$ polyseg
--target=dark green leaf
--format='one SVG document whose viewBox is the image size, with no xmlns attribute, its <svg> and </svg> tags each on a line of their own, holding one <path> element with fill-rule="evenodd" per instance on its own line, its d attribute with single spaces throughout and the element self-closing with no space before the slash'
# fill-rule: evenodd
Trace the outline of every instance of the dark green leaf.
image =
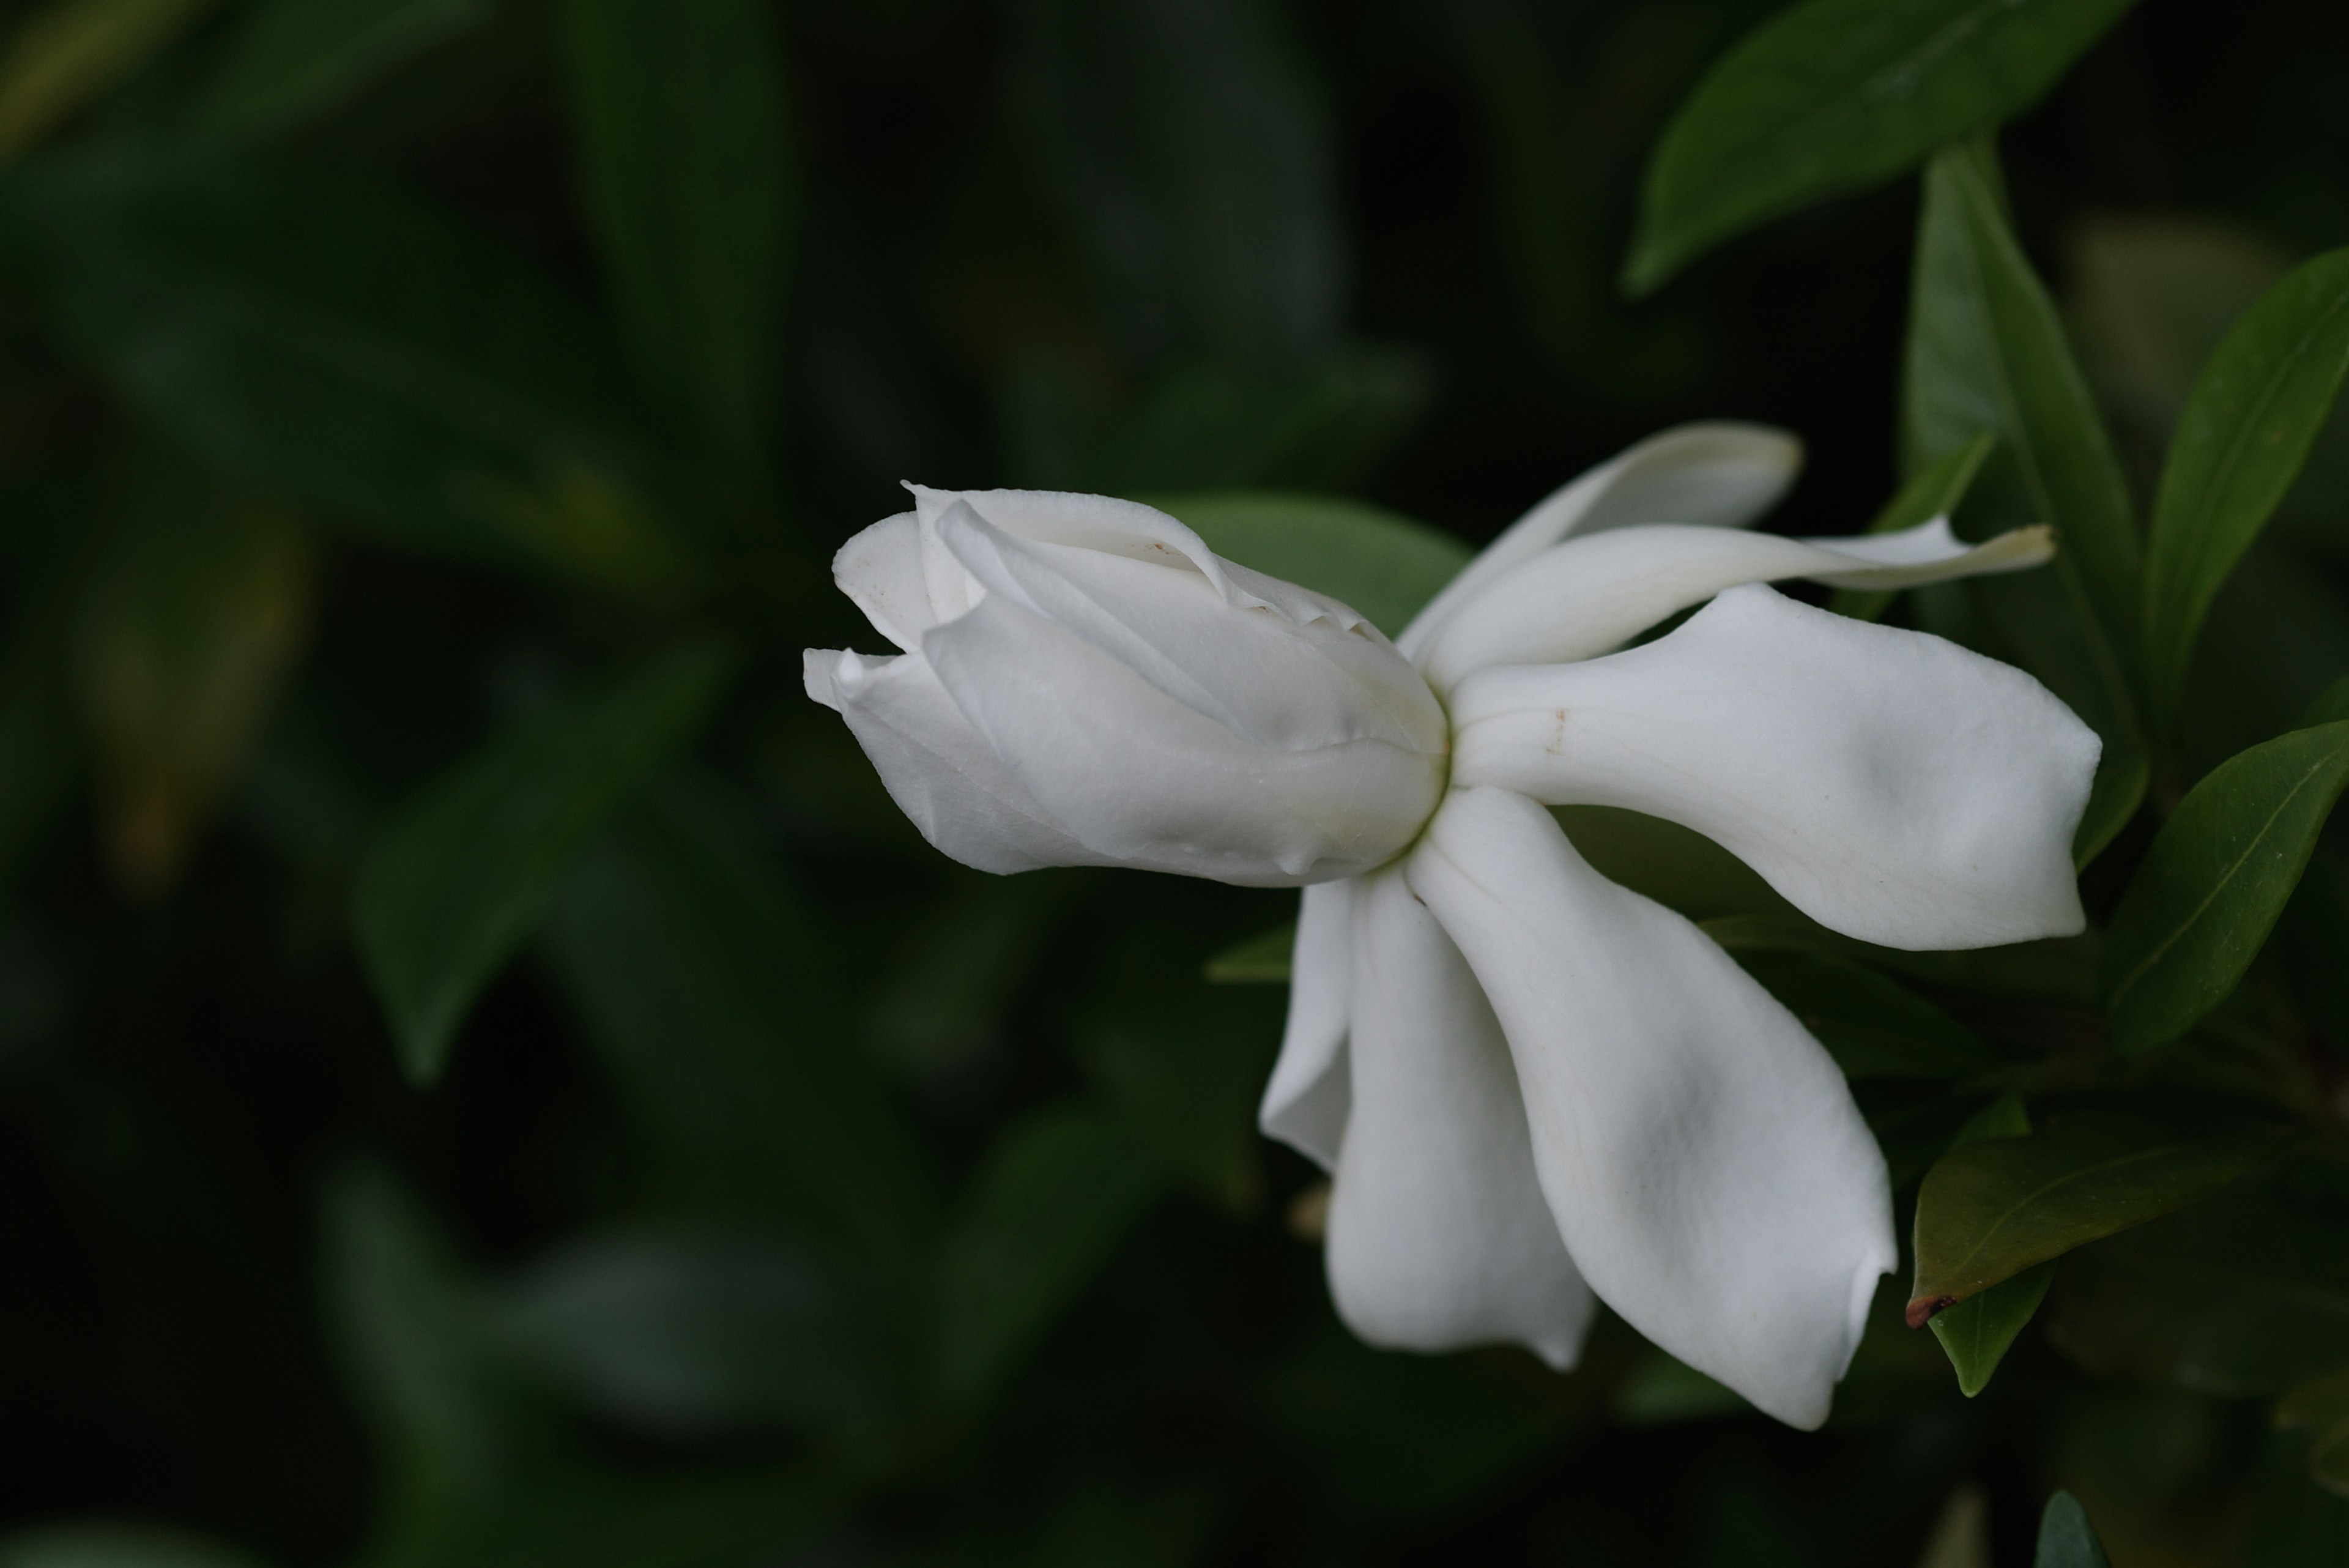
<svg viewBox="0 0 2349 1568">
<path fill-rule="evenodd" d="M 854 1016 L 841 996 L 842 979 L 823 918 L 794 897 L 739 813 L 700 794 L 668 790 L 626 818 L 582 865 L 548 922 L 547 950 L 554 976 L 634 1115 L 644 1118 L 666 1179 L 678 1197 L 707 1211 L 804 1229 L 839 1256 L 895 1277 L 910 1272 L 931 1223 L 930 1174 L 914 1133 L 854 1044 Z"/>
<path fill-rule="evenodd" d="M 1631 1428 L 1650 1428 L 1749 1413 L 1753 1407 L 1741 1396 L 1662 1351 L 1651 1348 L 1617 1387 L 1609 1407 L 1618 1422 Z"/>
<path fill-rule="evenodd" d="M 490 13 L 489 0 L 264 0 L 246 11 L 203 98 L 197 119 L 202 129 L 236 134 L 274 131 L 327 109 L 412 57 L 483 21 Z"/>
<path fill-rule="evenodd" d="M 2349 1226 L 2320 1207 L 2297 1199 L 2283 1181 L 2252 1179 L 2170 1216 L 2076 1251 L 2064 1261 L 2062 1280 L 2048 1306 L 2047 1336 L 2065 1355 L 2095 1376 L 2177 1386 L 2223 1398 L 2267 1397 L 2349 1361 Z"/>
<path fill-rule="evenodd" d="M 1624 284 L 1635 295 L 1649 293 L 1703 252 L 1764 222 L 1833 196 L 1868 188 L 1910 170 L 1944 143 L 2011 118 L 2035 102 L 2086 48 L 2128 9 L 2134 0 L 1805 0 L 1756 29 L 1717 64 L 1680 109 L 1651 160 Z"/>
<path fill-rule="evenodd" d="M 692 740 L 715 704 L 731 659 L 706 643 L 672 651 L 608 689 L 580 696 L 494 742 L 411 801 L 375 838 L 357 876 L 353 916 L 369 977 L 388 1013 L 403 1069 L 419 1085 L 437 1079 L 471 1001 L 537 928 L 570 866 L 619 808 Z"/>
<path fill-rule="evenodd" d="M 1115 1115 L 1089 1106 L 1066 1102 L 1032 1114 L 1000 1134 L 972 1179 L 966 1208 L 953 1224 L 941 1259 L 937 1314 L 941 1373 L 951 1395 L 972 1398 L 987 1393 L 1078 1296 L 1165 1185 L 1165 1168 Z"/>
<path fill-rule="evenodd" d="M 1895 982 L 1847 960 L 1820 955 L 1750 950 L 1736 953 L 1739 963 L 1786 1006 L 1827 1049 L 1848 1078 L 1965 1079 L 1999 1065 L 1999 1058 L 1978 1038 L 1930 1002 Z"/>
<path fill-rule="evenodd" d="M 889 1064 L 915 1079 L 935 1081 L 967 1070 L 999 1040 L 1009 1007 L 1034 972 L 1045 946 L 1095 883 L 1083 870 L 1062 869 L 1008 877 L 978 875 L 956 880 L 951 892 L 926 916 L 905 923 L 901 935 L 901 958 L 883 984 L 866 1022 L 875 1043 Z"/>
<path fill-rule="evenodd" d="M 0 1568 L 262 1568 L 263 1559 L 236 1547 L 190 1533 L 139 1524 L 94 1522 L 46 1527 L 0 1539 Z"/>
<path fill-rule="evenodd" d="M 1985 430 L 1969 443 L 1940 457 L 1904 484 L 1865 531 L 1870 534 L 1898 532 L 1955 514 L 1983 463 L 1996 444 L 1995 435 Z M 1879 619 L 1897 596 L 1897 591 L 1840 588 L 1831 594 L 1828 607 L 1839 613 L 1867 620 Z"/>
<path fill-rule="evenodd" d="M 2002 1357 L 2039 1308 L 2054 1279 L 2057 1263 L 2053 1260 L 2033 1266 L 1933 1315 L 1929 1324 L 1954 1368 L 1961 1392 L 1970 1399 L 1983 1391 Z"/>
<path fill-rule="evenodd" d="M 612 294 L 643 358 L 722 443 L 745 453 L 756 448 L 764 419 L 792 188 L 781 75 L 769 6 L 759 0 L 702 0 L 682 6 L 662 0 L 564 0 L 557 8 L 582 162 L 581 181 Z"/>
<path fill-rule="evenodd" d="M 2203 369 L 2171 444 L 2156 504 L 2147 563 L 2144 632 L 2158 711 L 2173 709 L 2210 601 L 2298 476 L 2349 372 L 2349 249 L 2309 261 L 2276 286 L 2236 325 Z"/>
<path fill-rule="evenodd" d="M 2232 757 L 2198 784 L 2163 826 L 2116 909 L 2105 956 L 2106 993 L 2114 1045 L 2124 1050 L 2151 1047 L 2175 1038 L 2229 995 L 2257 955 L 2300 879 L 2324 822 L 2349 779 L 2349 721 L 2294 732 Z"/>
<path fill-rule="evenodd" d="M 2079 1501 L 2070 1491 L 2059 1490 L 2051 1499 L 2044 1511 L 2033 1568 L 2110 1568 L 2109 1560 Z"/>
<path fill-rule="evenodd" d="M 213 0 L 54 0 L 36 15 L 18 23 L 5 57 L 0 57 L 0 161 L 18 155 L 88 101 L 136 69 L 210 7 Z"/>
<path fill-rule="evenodd" d="M 1957 952 L 1914 952 L 1878 947 L 1827 930 L 1796 913 L 1732 915 L 1705 919 L 1700 923 L 1708 935 L 1727 950 L 1808 953 L 1858 961 L 1928 986 L 1988 995 L 2093 1005 L 2098 995 L 2095 980 L 2096 940 L 2091 935 Z"/>
<path fill-rule="evenodd" d="M 1296 931 L 1293 923 L 1265 933 L 1221 951 L 1209 960 L 1203 976 L 1213 984 L 1289 983 Z"/>
<path fill-rule="evenodd" d="M 1951 1150 L 1930 1170 L 1920 1189 L 1915 1228 L 1916 1275 L 1908 1311 L 1912 1326 L 1920 1326 L 1931 1314 L 2075 1247 L 2166 1214 L 2210 1193 L 2282 1153 L 2292 1135 L 2263 1128 L 2196 1133 L 2126 1113 L 2084 1112 L 2054 1120 L 2029 1137 L 1987 1139 Z"/>
<path fill-rule="evenodd" d="M 1749 915 L 1800 918 L 1775 890 L 1742 861 L 1712 840 L 1686 827 L 1628 809 L 1594 805 L 1554 807 L 1553 813 L 1580 855 L 1605 876 L 1697 920 Z"/>
<path fill-rule="evenodd" d="M 2084 865 L 2124 826 L 2142 797 L 2148 774 L 2142 732 L 2119 650 L 2136 649 L 2142 566 L 2136 525 L 2118 462 L 2044 290 L 2006 225 L 1992 151 L 1976 145 L 1936 156 L 1927 174 L 1904 371 L 1904 461 L 1912 472 L 1991 431 L 2000 443 L 1985 462 L 1965 509 L 1971 532 L 1983 535 L 2037 522 L 2056 526 L 2060 554 L 2049 568 L 1982 580 L 1971 587 L 2016 658 L 2103 736 L 2104 753 L 2095 791 L 2075 846 Z"/>
<path fill-rule="evenodd" d="M 454 228 L 427 206 L 347 171 L 330 179 L 301 177 L 128 147 L 47 161 L 0 186 L 0 234 L 31 264 L 59 333 L 126 403 L 163 432 L 222 469 L 359 525 L 393 546 L 507 565 L 536 562 L 636 598 L 673 598 L 692 578 L 687 547 L 653 514 L 626 371 L 594 322 L 532 268 Z"/>
<path fill-rule="evenodd" d="M 1195 530 L 1216 552 L 1240 564 L 1328 595 L 1354 608 L 1392 638 L 1465 566 L 1474 552 L 1458 539 L 1395 514 L 1359 503 L 1299 494 L 1243 492 L 1151 496 L 1148 501 Z"/>
<path fill-rule="evenodd" d="M 2305 1429 L 2310 1435 L 2308 1463 L 2311 1477 L 2318 1485 L 2337 1495 L 2349 1496 L 2349 1368 L 2339 1369 L 2290 1390 L 2278 1403 L 2274 1414 L 2277 1425 L 2287 1429 Z"/>
</svg>

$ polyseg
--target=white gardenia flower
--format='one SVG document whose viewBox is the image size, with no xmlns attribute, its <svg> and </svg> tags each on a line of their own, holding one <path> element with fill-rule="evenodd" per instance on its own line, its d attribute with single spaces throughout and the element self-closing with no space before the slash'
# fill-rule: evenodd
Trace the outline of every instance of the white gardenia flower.
<svg viewBox="0 0 2349 1568">
<path fill-rule="evenodd" d="M 1305 884 L 1287 1028 L 1261 1124 L 1332 1172 L 1327 1266 L 1340 1315 L 1373 1345 L 1432 1351 L 1511 1341 L 1570 1367 L 1600 1299 L 1655 1343 L 1791 1425 L 1818 1426 L 1859 1337 L 1876 1281 L 1897 1262 L 1885 1163 L 1832 1060 L 1795 1018 L 1688 919 L 1596 874 L 1546 806 L 1624 805 L 1697 829 L 1744 859 L 1795 906 L 1832 930 L 1896 949 L 1980 948 L 2083 929 L 2068 851 L 2100 753 L 2097 737 L 2029 676 L 1934 637 L 1834 616 L 1759 586 L 1779 578 L 1878 588 L 2040 564 L 2052 549 L 2044 527 L 1967 547 L 1939 520 L 1899 534 L 1810 541 L 1739 532 L 1783 495 L 1800 461 L 1793 439 L 1755 426 L 1708 423 L 1655 436 L 1547 498 L 1474 560 L 1392 645 L 1341 605 L 1222 561 L 1172 517 L 1097 496 L 916 491 L 917 509 L 857 535 L 834 562 L 841 585 L 902 655 L 807 654 L 809 692 L 845 716 L 895 799 L 941 851 L 989 871 L 1059 864 L 1141 865 L 1252 885 Z M 1642 647 L 1627 640 L 1697 604 L 1686 623 Z"/>
</svg>

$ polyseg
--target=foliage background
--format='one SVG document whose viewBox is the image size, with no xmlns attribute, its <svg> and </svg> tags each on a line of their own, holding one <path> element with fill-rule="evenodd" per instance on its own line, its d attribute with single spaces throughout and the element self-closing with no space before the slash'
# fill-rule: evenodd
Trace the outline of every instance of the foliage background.
<svg viewBox="0 0 2349 1568">
<path fill-rule="evenodd" d="M 1773 8 L 1743 0 L 864 0 L 860 1 L 90 0 L 9 9 L 0 81 L 0 554 L 8 611 L 0 672 L 0 1503 L 10 1564 L 465 1563 L 1915 1563 L 1937 1522 L 1984 1501 L 1997 1562 L 2023 1562 L 2048 1490 L 2077 1490 L 2121 1563 L 2335 1562 L 2349 1547 L 2349 1506 L 2315 1490 L 2254 1393 L 2085 1372 L 2034 1327 L 1972 1402 L 1925 1334 L 1877 1333 L 1821 1436 L 1744 1416 L 1610 1321 L 1568 1379 L 1512 1351 L 1423 1360 L 1366 1351 L 1334 1323 L 1301 1208 L 1315 1173 L 1249 1126 L 1281 1012 L 1278 988 L 1206 984 L 1206 960 L 1288 918 L 1284 898 L 1125 874 L 982 877 L 926 851 L 797 674 L 802 647 L 874 644 L 823 571 L 840 540 L 901 504 L 897 481 L 1112 491 L 1308 490 L 1365 498 L 1477 542 L 1582 467 L 1678 419 L 1750 417 L 1800 431 L 1812 464 L 1775 525 L 1811 534 L 1860 527 L 1891 492 L 1916 182 L 1818 207 L 1734 243 L 1636 306 L 1614 288 L 1645 159 L 1705 66 Z M 2349 238 L 2349 12 L 2312 0 L 2145 1 L 2002 139 L 2017 231 L 2057 293 L 2143 500 L 2203 354 L 2284 264 Z M 2167 790 L 2283 729 L 2349 662 L 2349 461 L 2329 441 L 2215 612 Z M 483 885 L 471 935 L 429 917 L 398 941 L 492 952 L 478 1002 L 361 961 L 353 898 L 408 802 L 486 749 L 519 794 L 524 864 L 486 847 L 406 875 Z M 1751 890 L 1708 865 L 1677 886 L 1696 913 L 1740 913 Z M 613 742 L 566 753 L 563 716 L 616 701 Z M 2341 1083 L 2318 997 L 2302 1065 L 2323 1096 Z M 2349 1278 L 2336 1269 L 2314 1312 L 2349 1361 Z"/>
</svg>

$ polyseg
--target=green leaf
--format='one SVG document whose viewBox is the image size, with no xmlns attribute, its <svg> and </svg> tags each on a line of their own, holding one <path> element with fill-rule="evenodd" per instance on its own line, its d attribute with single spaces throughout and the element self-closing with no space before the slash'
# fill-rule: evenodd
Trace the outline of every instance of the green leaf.
<svg viewBox="0 0 2349 1568">
<path fill-rule="evenodd" d="M 2295 888 L 2330 811 L 2349 781 L 2349 721 L 2291 732 L 2240 753 L 2215 769 L 2190 791 L 2158 833 L 2116 912 L 2105 955 L 2106 998 L 2115 1048 L 2135 1051 L 2175 1039 L 2228 995 L 2251 966 Z"/>
<path fill-rule="evenodd" d="M 1954 1368 L 1961 1393 L 1969 1398 L 1978 1396 L 1986 1386 L 2000 1362 L 2041 1305 L 2054 1279 L 2057 1263 L 2053 1260 L 2033 1266 L 1933 1315 L 1929 1325 Z"/>
<path fill-rule="evenodd" d="M 893 1277 L 912 1272 L 933 1220 L 931 1176 L 916 1134 L 860 1050 L 827 920 L 779 874 L 755 829 L 756 816 L 711 791 L 668 788 L 624 818 L 572 877 L 548 924 L 544 947 L 553 976 L 632 1115 L 642 1119 L 667 1195 L 694 1210 L 806 1233 L 838 1257 Z"/>
<path fill-rule="evenodd" d="M 1136 1220 L 1165 1188 L 1165 1169 L 1117 1116 L 1090 1106 L 1067 1101 L 1032 1114 L 1006 1129 L 988 1150 L 969 1185 L 969 1198 L 952 1227 L 940 1261 L 937 1324 L 941 1374 L 950 1395 L 973 1399 L 989 1391 L 1093 1278 Z"/>
<path fill-rule="evenodd" d="M 230 1544 L 177 1531 L 128 1523 L 91 1522 L 47 1526 L 0 1539 L 0 1568 L 262 1568 L 263 1559 Z"/>
<path fill-rule="evenodd" d="M 671 651 L 606 690 L 583 695 L 502 737 L 425 790 L 377 835 L 358 872 L 353 914 L 367 971 L 388 1017 L 402 1067 L 414 1084 L 430 1084 L 441 1072 L 464 1014 L 479 992 L 537 928 L 571 864 L 624 804 L 689 744 L 715 705 L 731 660 L 719 648 L 703 643 Z"/>
<path fill-rule="evenodd" d="M 2108 1558 L 2078 1500 L 2068 1490 L 2058 1490 L 2050 1500 L 2043 1514 L 2033 1568 L 2110 1568 Z"/>
<path fill-rule="evenodd" d="M 339 104 L 373 81 L 430 48 L 483 22 L 491 13 L 488 0 L 264 0 L 245 11 L 202 99 L 196 119 L 201 130 L 235 135 L 260 134 L 285 129 Z"/>
<path fill-rule="evenodd" d="M 426 205 L 349 171 L 303 176 L 131 146 L 48 159 L 0 185 L 0 235 L 32 268 L 58 335 L 140 417 L 215 467 L 359 526 L 390 546 L 503 566 L 541 565 L 636 599 L 668 602 L 694 582 L 693 554 L 648 500 L 655 467 L 643 448 L 626 367 L 593 320 L 535 270 L 458 229 Z"/>
<path fill-rule="evenodd" d="M 1222 984 L 1288 983 L 1291 978 L 1296 929 L 1293 923 L 1267 932 L 1218 952 L 1207 961 L 1203 976 L 1211 983 Z"/>
<path fill-rule="evenodd" d="M 1971 588 L 2017 659 L 2098 732 L 2105 743 L 2095 787 L 2074 851 L 2084 865 L 2125 825 L 2142 798 L 2148 774 L 2145 744 L 2121 649 L 2136 649 L 2141 566 L 2138 536 L 2120 468 L 2049 298 L 2007 227 L 1993 153 L 1986 145 L 1951 149 L 1936 157 L 1927 172 L 1904 369 L 1903 460 L 1911 472 L 1992 431 L 1998 439 L 1968 498 L 1968 532 L 1983 535 L 2020 524 L 2053 523 L 2061 552 L 2048 568 L 1978 581 Z"/>
<path fill-rule="evenodd" d="M 1371 505 L 1330 498 L 1282 493 L 1235 492 L 1151 496 L 1143 499 L 1195 530 L 1213 550 L 1240 564 L 1333 597 L 1362 614 L 1389 637 L 1398 636 L 1407 622 L 1468 563 L 1474 553 L 1465 544 L 1432 527 Z"/>
<path fill-rule="evenodd" d="M 2157 713 L 2173 711 L 2209 603 L 2299 475 L 2349 372 L 2349 248 L 2317 256 L 2271 288 L 2231 330 L 2201 372 L 2170 447 L 2156 503 L 2147 566 L 2144 633 Z"/>
<path fill-rule="evenodd" d="M 18 155 L 88 101 L 135 70 L 209 8 L 213 0 L 56 0 L 19 25 L 5 57 L 0 57 L 0 161 Z"/>
<path fill-rule="evenodd" d="M 1675 115 L 1649 165 L 1638 227 L 1623 275 L 1634 296 L 1650 293 L 1702 253 L 1764 222 L 1828 198 L 1869 188 L 1908 171 L 1945 143 L 2011 118 L 2037 102 L 2083 51 L 2130 8 L 2130 0 L 1805 0 L 1757 28 L 1713 67 Z"/>
<path fill-rule="evenodd" d="M 2092 934 L 1987 949 L 1953 952 L 1914 952 L 1878 947 L 1833 932 L 1795 913 L 1728 915 L 1701 919 L 1702 929 L 1729 951 L 1795 952 L 1856 961 L 1924 985 L 1990 995 L 2087 1005 L 2096 1001 L 2095 965 L 2097 944 Z"/>
<path fill-rule="evenodd" d="M 1578 853 L 1604 876 L 1698 921 L 1739 915 L 1801 918 L 1755 871 L 1711 839 L 1682 826 L 1623 808 L 1596 805 L 1570 805 L 1551 809 Z"/>
<path fill-rule="evenodd" d="M 1925 999 L 1848 960 L 1815 954 L 1750 950 L 1733 954 L 1740 964 L 1785 1006 L 1821 1041 L 1849 1079 L 1899 1078 L 1945 1081 L 1970 1077 L 2000 1065 L 1999 1058 L 1978 1038 Z"/>
<path fill-rule="evenodd" d="M 781 74 L 769 5 L 759 0 L 700 0 L 682 7 L 664 0 L 564 0 L 556 7 L 581 160 L 581 182 L 611 291 L 643 360 L 723 444 L 743 453 L 754 451 L 761 432 L 780 305 L 792 188 Z"/>
<path fill-rule="evenodd" d="M 2173 1211 L 2269 1161 L 2288 1147 L 2292 1135 L 2265 1128 L 2191 1133 L 2135 1114 L 2085 1111 L 2057 1119 L 2027 1137 L 1987 1139 L 1952 1149 L 1928 1172 L 1920 1193 L 1915 1227 L 1916 1275 L 1908 1309 L 1911 1327 L 1922 1325 L 1932 1314 L 2071 1249 Z"/>
<path fill-rule="evenodd" d="M 1985 430 L 1965 445 L 1940 457 L 1906 483 L 1865 531 L 1869 534 L 1896 532 L 1954 514 L 1997 441 L 1994 434 Z M 1837 612 L 1864 620 L 1878 620 L 1895 599 L 1899 591 L 1840 588 L 1831 594 L 1828 607 Z"/>
<path fill-rule="evenodd" d="M 2286 1429 L 2303 1429 L 2310 1433 L 2308 1465 L 2311 1479 L 2328 1491 L 2349 1498 L 2349 1368 L 2339 1369 L 2292 1389 L 2278 1403 L 2273 1415 L 2277 1425 Z"/>
</svg>

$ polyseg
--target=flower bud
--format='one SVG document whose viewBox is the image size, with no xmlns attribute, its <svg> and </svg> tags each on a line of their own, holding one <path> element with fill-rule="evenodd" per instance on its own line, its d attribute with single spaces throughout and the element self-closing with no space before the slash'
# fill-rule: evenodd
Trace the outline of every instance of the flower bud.
<svg viewBox="0 0 2349 1568">
<path fill-rule="evenodd" d="M 1221 559 L 1183 524 L 1147 506 L 1096 496 L 1017 491 L 945 493 L 914 487 L 917 511 L 884 520 L 849 540 L 833 562 L 837 584 L 904 653 L 887 659 L 810 649 L 805 670 L 809 695 L 843 713 L 895 799 L 936 848 L 967 864 L 998 873 L 1068 864 L 1126 865 L 1252 886 L 1295 886 L 1356 875 L 1399 855 L 1435 809 L 1446 778 L 1446 718 L 1426 683 L 1375 628 L 1338 602 Z"/>
</svg>

